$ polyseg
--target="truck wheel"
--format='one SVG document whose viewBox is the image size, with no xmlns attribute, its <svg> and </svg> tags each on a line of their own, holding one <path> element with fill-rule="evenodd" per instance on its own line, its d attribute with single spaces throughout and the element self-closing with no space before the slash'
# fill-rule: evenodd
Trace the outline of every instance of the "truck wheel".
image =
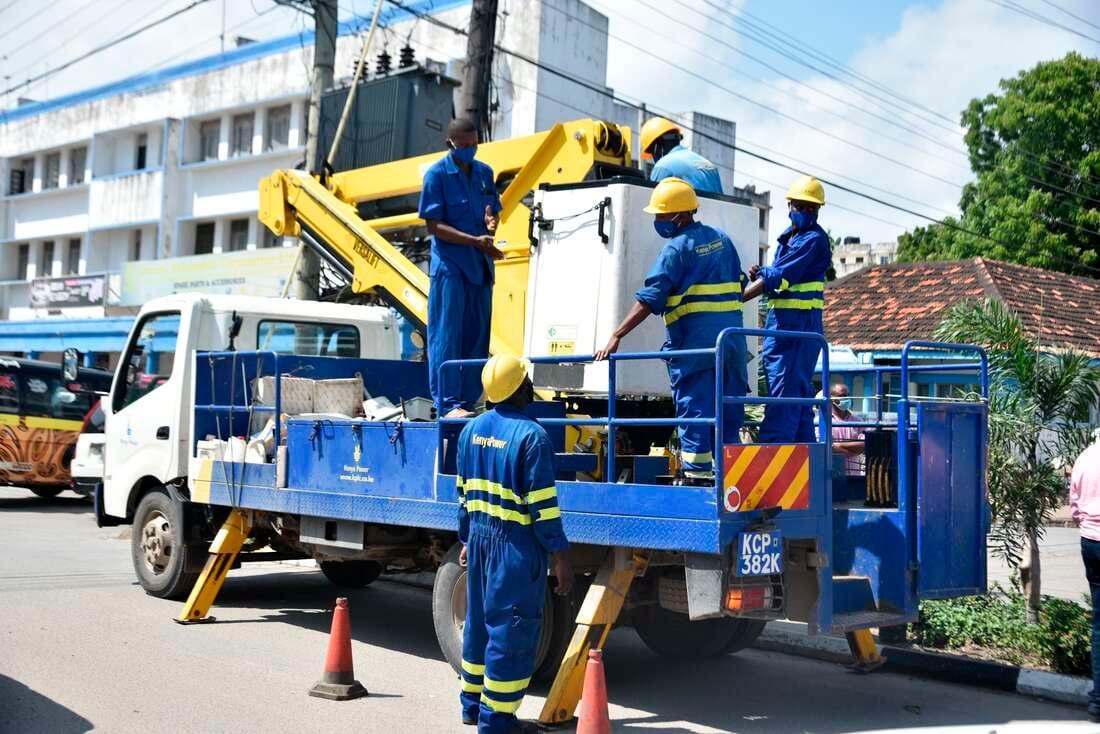
<svg viewBox="0 0 1100 734">
<path fill-rule="evenodd" d="M 198 577 L 205 553 L 203 546 L 186 543 L 183 534 L 183 506 L 172 499 L 164 489 L 154 489 L 143 496 L 135 511 L 131 535 L 131 547 L 133 564 L 140 583 L 146 593 L 159 598 L 182 599 L 188 595 Z"/>
<path fill-rule="evenodd" d="M 461 546 L 459 542 L 450 549 L 436 573 L 432 600 L 433 620 L 438 642 L 446 660 L 457 673 L 461 672 L 463 633 L 466 611 L 466 569 L 458 565 L 458 556 Z M 539 642 L 536 652 L 533 679 L 541 681 L 552 679 L 564 655 L 571 636 L 574 613 L 573 595 L 562 597 L 552 594 L 548 585 Z"/>
<path fill-rule="evenodd" d="M 30 487 L 30 491 L 37 496 L 44 499 L 49 499 L 58 496 L 63 490 L 63 488 L 53 487 Z"/>
<path fill-rule="evenodd" d="M 376 561 L 366 560 L 349 560 L 347 561 L 321 561 L 319 565 L 322 572 L 335 586 L 346 588 L 363 588 L 367 586 L 379 577 L 383 569 L 382 564 Z"/>
<path fill-rule="evenodd" d="M 694 659 L 719 656 L 737 652 L 751 645 L 764 629 L 766 622 L 762 621 L 727 618 L 720 618 L 692 621 L 685 615 L 653 605 L 647 612 L 637 614 L 634 620 L 635 630 L 646 646 L 659 655 L 675 659 Z"/>
</svg>

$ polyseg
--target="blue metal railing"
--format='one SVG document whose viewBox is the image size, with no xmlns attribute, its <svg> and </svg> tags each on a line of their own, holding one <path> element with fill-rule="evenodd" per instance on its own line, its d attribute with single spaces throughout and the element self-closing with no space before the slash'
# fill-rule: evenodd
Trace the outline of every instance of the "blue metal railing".
<svg viewBox="0 0 1100 734">
<path fill-rule="evenodd" d="M 781 398 L 766 396 L 726 396 L 723 391 L 728 340 L 735 335 L 803 339 L 818 342 L 822 349 L 823 376 L 828 379 L 828 345 L 822 334 L 740 327 L 730 327 L 719 333 L 714 348 L 705 348 L 613 354 L 608 358 L 607 418 L 539 418 L 538 423 L 549 426 L 605 426 L 608 431 L 605 480 L 614 483 L 616 475 L 616 432 L 619 427 L 648 427 L 701 425 L 713 427 L 715 431 L 713 458 L 716 482 L 720 484 L 723 473 L 723 450 L 726 440 L 723 423 L 727 404 L 800 405 L 819 407 L 820 434 L 829 452 L 831 441 L 831 416 L 827 397 Z M 650 360 L 705 356 L 713 357 L 715 361 L 715 418 L 617 418 L 617 364 L 622 361 Z M 448 360 L 440 368 L 441 393 L 449 383 L 447 378 L 463 367 L 482 367 L 487 359 Z M 582 364 L 594 362 L 594 355 L 532 357 L 528 360 L 534 364 Z M 441 418 L 440 423 L 446 425 L 463 425 L 471 418 Z M 443 432 L 440 431 L 439 470 L 443 470 Z"/>
<path fill-rule="evenodd" d="M 217 400 L 217 391 L 214 382 L 214 362 L 222 360 L 231 360 L 230 373 L 230 403 L 209 403 L 201 405 L 196 403 L 195 410 L 216 415 L 228 414 L 229 429 L 231 433 L 235 413 L 273 413 L 275 418 L 274 446 L 277 452 L 281 439 L 281 384 L 279 364 L 279 353 L 267 350 L 254 350 L 252 351 L 221 351 L 201 352 L 196 355 L 196 360 L 206 357 L 209 362 L 211 383 L 210 392 L 210 400 Z M 249 394 L 247 372 L 243 372 L 244 384 L 242 391 L 245 404 L 237 404 L 234 399 L 236 375 L 238 363 L 246 370 L 244 357 L 255 357 L 255 378 L 261 378 L 263 358 L 271 356 L 274 379 L 274 405 L 268 406 L 255 405 Z"/>
</svg>

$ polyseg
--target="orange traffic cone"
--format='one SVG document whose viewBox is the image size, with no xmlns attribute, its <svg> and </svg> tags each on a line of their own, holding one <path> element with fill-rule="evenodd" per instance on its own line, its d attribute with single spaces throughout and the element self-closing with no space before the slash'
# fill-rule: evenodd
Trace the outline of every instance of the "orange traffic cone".
<svg viewBox="0 0 1100 734">
<path fill-rule="evenodd" d="M 594 649 L 589 651 L 584 680 L 580 714 L 576 734 L 609 734 L 611 730 L 608 706 L 606 683 L 602 658 L 602 650 Z"/>
<path fill-rule="evenodd" d="M 337 598 L 334 612 L 330 636 L 322 678 L 310 689 L 309 695 L 334 700 L 347 700 L 365 696 L 369 693 L 358 681 L 354 679 L 347 598 Z"/>
</svg>

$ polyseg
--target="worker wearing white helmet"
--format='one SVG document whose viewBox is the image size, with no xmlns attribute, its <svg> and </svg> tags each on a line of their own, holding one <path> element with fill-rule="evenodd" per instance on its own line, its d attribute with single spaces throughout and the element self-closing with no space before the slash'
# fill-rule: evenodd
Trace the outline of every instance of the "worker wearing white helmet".
<svg viewBox="0 0 1100 734">
<path fill-rule="evenodd" d="M 650 175 L 651 181 L 658 182 L 670 177 L 680 178 L 688 182 L 695 191 L 722 194 L 723 190 L 719 172 L 716 166 L 704 157 L 688 149 L 681 144 L 683 136 L 680 127 L 668 119 L 658 117 L 649 119 L 642 127 L 640 143 L 643 157 L 655 161 Z"/>
</svg>

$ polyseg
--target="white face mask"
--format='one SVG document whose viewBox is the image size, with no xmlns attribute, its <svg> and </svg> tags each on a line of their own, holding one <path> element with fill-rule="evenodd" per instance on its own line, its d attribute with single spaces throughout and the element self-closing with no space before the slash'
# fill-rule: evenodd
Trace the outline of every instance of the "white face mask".
<svg viewBox="0 0 1100 734">
<path fill-rule="evenodd" d="M 851 398 L 841 398 L 839 399 L 833 399 L 833 404 L 835 408 L 839 410 L 844 411 L 850 410 L 852 402 Z"/>
</svg>

